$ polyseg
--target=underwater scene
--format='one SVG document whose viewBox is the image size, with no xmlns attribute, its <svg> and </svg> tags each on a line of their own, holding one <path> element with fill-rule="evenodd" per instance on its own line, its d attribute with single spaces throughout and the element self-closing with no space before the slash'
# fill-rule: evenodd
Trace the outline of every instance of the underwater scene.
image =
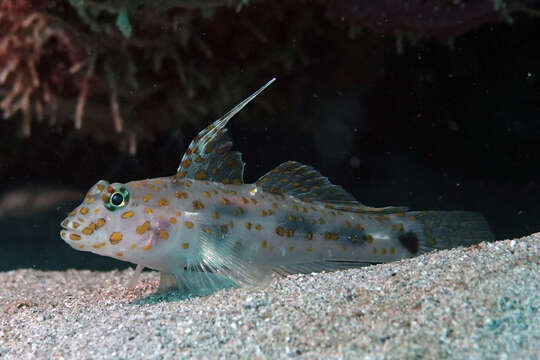
<svg viewBox="0 0 540 360">
<path fill-rule="evenodd" d="M 287 1 L 249 0 L 0 0 L 0 225 L 4 230 L 0 247 L 0 359 L 62 358 L 135 359 L 219 358 L 280 359 L 507 358 L 536 359 L 540 341 L 540 0 Z"/>
</svg>

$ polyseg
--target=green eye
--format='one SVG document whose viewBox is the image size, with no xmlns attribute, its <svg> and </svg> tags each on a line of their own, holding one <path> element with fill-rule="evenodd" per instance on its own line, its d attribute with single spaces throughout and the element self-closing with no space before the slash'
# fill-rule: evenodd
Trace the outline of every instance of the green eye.
<svg viewBox="0 0 540 360">
<path fill-rule="evenodd" d="M 128 204 L 129 198 L 129 191 L 125 188 L 122 187 L 110 195 L 105 205 L 107 209 L 113 211 L 119 208 L 123 207 Z"/>
</svg>

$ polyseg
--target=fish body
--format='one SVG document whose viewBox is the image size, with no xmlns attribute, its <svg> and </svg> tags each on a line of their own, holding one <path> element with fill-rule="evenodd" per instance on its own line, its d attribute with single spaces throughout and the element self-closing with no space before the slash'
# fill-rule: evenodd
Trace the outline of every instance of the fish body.
<svg viewBox="0 0 540 360">
<path fill-rule="evenodd" d="M 333 184 L 312 167 L 293 161 L 284 162 L 251 185 L 243 182 L 243 163 L 240 152 L 231 151 L 232 143 L 225 126 L 230 119 L 274 80 L 272 80 L 221 118 L 199 133 L 184 155 L 176 174 L 166 177 L 121 183 L 110 183 L 102 179 L 90 189 L 82 204 L 72 211 L 62 223 L 61 238 L 74 248 L 132 262 L 162 272 L 160 288 L 173 286 L 192 290 L 198 287 L 219 288 L 216 277 L 222 276 L 238 285 L 260 283 L 272 273 L 295 273 L 338 269 L 392 261 L 413 256 L 430 250 L 454 247 L 493 239 L 484 217 L 476 213 L 461 211 L 409 211 L 403 207 L 374 208 L 363 205 L 341 187 Z"/>
</svg>

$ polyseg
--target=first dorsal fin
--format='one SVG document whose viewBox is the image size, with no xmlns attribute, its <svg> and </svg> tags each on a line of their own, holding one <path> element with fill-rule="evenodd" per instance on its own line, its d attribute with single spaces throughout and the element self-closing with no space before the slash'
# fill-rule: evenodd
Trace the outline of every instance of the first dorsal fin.
<svg viewBox="0 0 540 360">
<path fill-rule="evenodd" d="M 240 152 L 230 151 L 232 147 L 232 140 L 225 127 L 229 120 L 266 88 L 276 80 L 273 78 L 258 90 L 213 123 L 201 131 L 199 133 L 190 144 L 179 165 L 176 176 L 179 178 L 186 178 L 236 184 L 242 184 L 244 163 Z"/>
<path fill-rule="evenodd" d="M 407 207 L 391 207 L 377 208 L 365 206 L 356 200 L 353 196 L 340 186 L 333 184 L 318 171 L 310 166 L 294 161 L 288 161 L 283 163 L 260 178 L 256 183 L 258 187 L 262 187 L 262 189 L 273 193 L 290 195 L 307 202 L 317 203 L 331 209 L 342 211 L 348 211 L 362 213 L 393 213 L 406 211 Z"/>
</svg>

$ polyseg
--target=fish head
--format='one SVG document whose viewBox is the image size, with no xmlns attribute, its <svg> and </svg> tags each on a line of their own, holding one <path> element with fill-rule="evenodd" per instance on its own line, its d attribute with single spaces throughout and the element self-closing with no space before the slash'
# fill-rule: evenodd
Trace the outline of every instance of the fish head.
<svg viewBox="0 0 540 360">
<path fill-rule="evenodd" d="M 86 194 L 82 203 L 74 209 L 61 223 L 62 229 L 60 233 L 61 238 L 76 250 L 89 251 L 100 255 L 113 257 L 122 260 L 139 263 L 141 256 L 132 250 L 143 248 L 150 239 L 150 235 L 147 231 L 150 227 L 151 215 L 142 210 L 138 204 L 143 196 L 142 191 L 131 183 L 110 183 L 105 180 L 99 180 Z"/>
</svg>

